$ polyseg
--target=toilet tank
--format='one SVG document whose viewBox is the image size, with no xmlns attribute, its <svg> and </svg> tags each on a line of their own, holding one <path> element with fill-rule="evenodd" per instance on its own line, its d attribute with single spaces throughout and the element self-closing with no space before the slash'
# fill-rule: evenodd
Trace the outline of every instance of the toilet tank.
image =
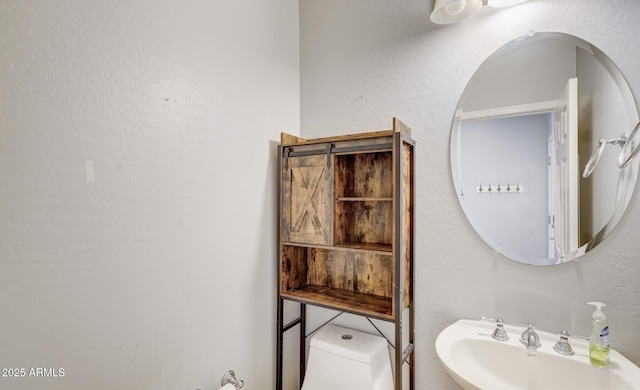
<svg viewBox="0 0 640 390">
<path fill-rule="evenodd" d="M 307 366 L 302 390 L 393 390 L 393 380 L 387 340 L 382 337 L 334 325 L 329 323 L 319 330 L 311 339 Z"/>
</svg>

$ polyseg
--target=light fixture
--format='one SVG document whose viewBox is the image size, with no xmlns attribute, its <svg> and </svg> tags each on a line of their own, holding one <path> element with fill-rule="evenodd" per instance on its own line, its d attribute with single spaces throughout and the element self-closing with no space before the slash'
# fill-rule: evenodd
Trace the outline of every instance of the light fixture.
<svg viewBox="0 0 640 390">
<path fill-rule="evenodd" d="M 505 7 L 515 5 L 524 2 L 528 0 L 487 0 L 487 4 L 492 7 Z"/>
<path fill-rule="evenodd" d="M 483 6 L 483 0 L 436 0 L 433 12 L 431 14 L 430 19 L 433 23 L 440 24 L 447 24 L 459 22 L 472 16 Z"/>
<path fill-rule="evenodd" d="M 486 5 L 497 8 L 505 7 L 515 5 L 529 0 L 436 0 L 435 3 L 434 9 L 430 16 L 430 20 L 434 23 L 439 24 L 447 24 L 459 22 L 473 16 L 482 6 Z"/>
</svg>

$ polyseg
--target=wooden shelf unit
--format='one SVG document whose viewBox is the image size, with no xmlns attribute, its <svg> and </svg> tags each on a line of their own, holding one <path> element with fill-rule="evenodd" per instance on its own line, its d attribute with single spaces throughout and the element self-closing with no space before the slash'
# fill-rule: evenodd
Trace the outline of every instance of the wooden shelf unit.
<svg viewBox="0 0 640 390">
<path fill-rule="evenodd" d="M 300 325 L 300 385 L 304 377 L 306 305 L 309 304 L 395 323 L 395 390 L 403 389 L 402 367 L 405 362 L 409 364 L 410 389 L 414 389 L 413 348 L 414 319 L 413 296 L 413 195 L 414 144 L 408 127 L 394 117 L 392 130 L 307 140 L 283 133 L 279 149 L 280 163 L 278 272 L 278 317 L 276 390 L 282 390 L 282 343 L 284 331 Z M 284 299 L 300 303 L 300 316 L 288 324 L 283 323 Z M 402 325 L 403 312 L 408 309 L 409 327 Z M 403 349 L 403 328 L 408 331 L 408 345 Z"/>
</svg>

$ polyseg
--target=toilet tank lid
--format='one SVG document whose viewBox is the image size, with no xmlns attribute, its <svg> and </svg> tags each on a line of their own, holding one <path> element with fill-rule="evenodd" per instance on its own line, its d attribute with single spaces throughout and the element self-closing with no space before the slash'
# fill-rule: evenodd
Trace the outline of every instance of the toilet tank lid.
<svg viewBox="0 0 640 390">
<path fill-rule="evenodd" d="M 331 324 L 323 326 L 311 339 L 310 344 L 311 351 L 315 348 L 349 359 L 365 363 L 371 363 L 382 353 L 388 351 L 387 346 L 387 341 L 382 337 Z"/>
</svg>

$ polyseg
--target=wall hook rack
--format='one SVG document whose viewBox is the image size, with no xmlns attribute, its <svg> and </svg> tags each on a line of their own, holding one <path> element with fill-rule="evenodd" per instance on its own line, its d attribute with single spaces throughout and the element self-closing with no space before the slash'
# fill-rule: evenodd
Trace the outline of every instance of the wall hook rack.
<svg viewBox="0 0 640 390">
<path fill-rule="evenodd" d="M 522 185 L 518 182 L 514 183 L 507 180 L 506 185 L 505 182 L 485 183 L 479 183 L 479 185 L 476 189 L 476 193 L 481 194 L 518 194 L 523 192 Z"/>
</svg>

